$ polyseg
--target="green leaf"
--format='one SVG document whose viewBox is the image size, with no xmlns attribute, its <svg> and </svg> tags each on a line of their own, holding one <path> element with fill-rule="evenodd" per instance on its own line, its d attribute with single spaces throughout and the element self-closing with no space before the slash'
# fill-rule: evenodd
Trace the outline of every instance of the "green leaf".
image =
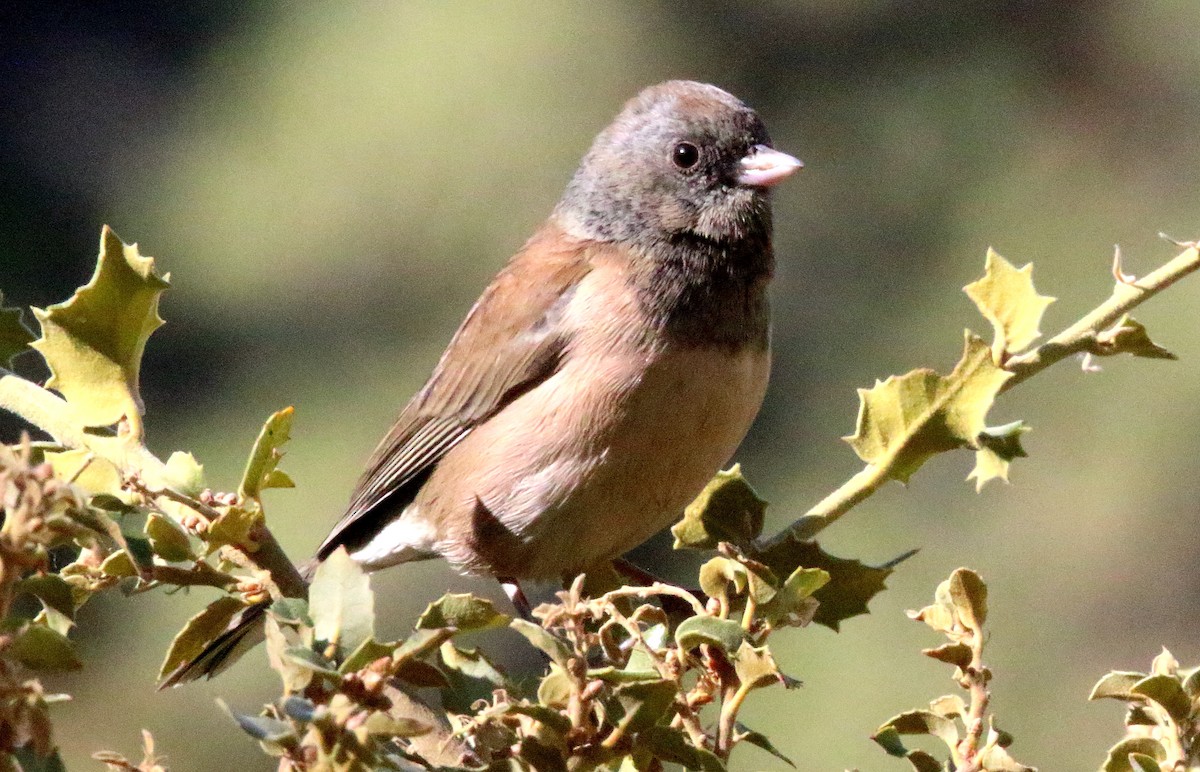
<svg viewBox="0 0 1200 772">
<path fill-rule="evenodd" d="M 1178 360 L 1176 355 L 1152 341 L 1145 326 L 1126 314 L 1112 327 L 1097 334 L 1095 347 L 1092 352 L 1097 355 L 1104 356 L 1126 353 L 1137 357 L 1157 359 Z"/>
<path fill-rule="evenodd" d="M 736 653 L 745 640 L 745 632 L 739 623 L 732 620 L 709 616 L 694 616 L 686 619 L 676 628 L 675 639 L 680 649 L 690 650 L 703 644 L 713 646 L 730 655 Z"/>
<path fill-rule="evenodd" d="M 274 615 L 268 613 L 264 626 L 266 647 L 270 668 L 279 674 L 282 681 L 285 694 L 295 695 L 302 692 L 312 681 L 314 673 L 307 663 L 298 664 L 288 655 L 288 651 L 298 645 L 299 637 L 295 632 L 282 626 Z M 283 707 L 287 708 L 289 704 L 286 700 Z"/>
<path fill-rule="evenodd" d="M 1167 759 L 1167 752 L 1163 745 L 1157 740 L 1147 737 L 1136 737 L 1123 740 L 1110 748 L 1106 759 L 1101 768 L 1102 772 L 1143 772 L 1138 766 L 1134 766 L 1131 756 L 1137 755 L 1156 760 L 1155 766 L 1149 767 L 1156 772 L 1159 768 L 1156 762 Z"/>
<path fill-rule="evenodd" d="M 395 717 L 381 711 L 375 711 L 370 714 L 363 725 L 368 734 L 379 737 L 396 738 L 404 738 L 420 736 L 426 734 L 432 730 L 431 726 L 415 719 L 403 717 Z"/>
<path fill-rule="evenodd" d="M 1191 698 L 1185 692 L 1180 681 L 1177 677 L 1163 674 L 1150 676 L 1140 681 L 1130 689 L 1130 694 L 1142 696 L 1159 704 L 1171 717 L 1177 723 L 1183 723 L 1191 712 L 1192 704 Z"/>
<path fill-rule="evenodd" d="M 501 670 L 478 649 L 461 649 L 446 641 L 439 650 L 445 673 L 442 701 L 445 709 L 459 713 L 469 713 L 471 704 L 477 700 L 490 698 L 494 690 L 513 688 Z"/>
<path fill-rule="evenodd" d="M 269 613 L 283 624 L 299 625 L 311 627 L 313 623 L 308 611 L 308 601 L 305 599 L 284 597 L 274 601 L 269 608 Z"/>
<path fill-rule="evenodd" d="M 449 682 L 445 674 L 435 666 L 422 660 L 414 659 L 402 659 L 395 673 L 396 678 L 411 686 L 421 688 L 434 688 L 443 689 L 447 687 Z"/>
<path fill-rule="evenodd" d="M 535 735 L 527 735 L 521 738 L 517 755 L 525 764 L 521 765 L 540 772 L 568 772 L 568 767 L 563 755 L 565 750 L 557 747 L 549 743 L 543 742 Z"/>
<path fill-rule="evenodd" d="M 1132 690 L 1135 685 L 1146 678 L 1146 674 L 1129 671 L 1111 671 L 1101 678 L 1093 688 L 1088 699 L 1093 700 L 1105 698 L 1110 698 L 1127 701 L 1133 698 Z"/>
<path fill-rule="evenodd" d="M 964 669 L 970 665 L 973 655 L 970 647 L 962 643 L 947 643 L 934 648 L 922 650 L 922 654 L 945 663 L 952 664 Z"/>
<path fill-rule="evenodd" d="M 537 698 L 539 703 L 546 707 L 559 709 L 566 708 L 570 700 L 572 692 L 571 682 L 562 667 L 552 663 L 547 674 L 540 681 L 537 691 Z"/>
<path fill-rule="evenodd" d="M 60 575 L 48 574 L 33 574 L 21 580 L 15 587 L 16 592 L 29 594 L 37 598 L 42 604 L 45 609 L 54 611 L 69 620 L 73 620 L 76 608 L 75 600 L 72 588 Z"/>
<path fill-rule="evenodd" d="M 283 658 L 294 664 L 335 681 L 340 679 L 341 675 L 335 663 L 307 646 L 297 645 L 286 648 L 283 653 Z"/>
<path fill-rule="evenodd" d="M 199 463 L 190 452 L 176 451 L 169 456 L 160 479 L 155 479 L 149 475 L 146 479 L 147 484 L 154 488 L 167 487 L 190 496 L 197 496 L 205 487 L 205 479 L 203 465 Z"/>
<path fill-rule="evenodd" d="M 195 560 L 188 535 L 174 521 L 156 514 L 152 514 L 146 519 L 145 532 L 149 540 L 154 553 L 167 562 L 179 562 Z"/>
<path fill-rule="evenodd" d="M 3 306 L 3 294 L 0 292 L 0 366 L 10 366 L 13 357 L 26 350 L 34 339 L 34 335 L 23 323 L 21 310 L 17 308 L 8 308 Z"/>
<path fill-rule="evenodd" d="M 618 668 L 611 666 L 596 668 L 590 668 L 587 672 L 588 678 L 602 681 L 612 684 L 621 684 L 654 680 L 662 676 L 657 670 L 649 669 L 642 669 Z"/>
<path fill-rule="evenodd" d="M 396 644 L 381 643 L 377 641 L 373 637 L 369 637 L 360 644 L 342 663 L 339 668 L 340 673 L 345 674 L 357 671 L 384 657 L 390 657 L 396 649 Z"/>
<path fill-rule="evenodd" d="M 1045 310 L 1056 298 L 1039 295 L 1032 283 L 1032 263 L 1018 269 L 989 247 L 986 259 L 984 277 L 965 286 L 964 290 L 992 326 L 995 334 L 993 348 L 1000 362 L 1004 354 L 1020 352 L 1040 336 L 1039 326 Z"/>
<path fill-rule="evenodd" d="M 728 602 L 731 585 L 733 593 L 739 593 L 745 590 L 748 580 L 745 567 L 736 561 L 720 556 L 712 558 L 700 567 L 699 580 L 701 590 L 710 597 L 723 599 Z"/>
<path fill-rule="evenodd" d="M 172 675 L 179 668 L 189 663 L 202 653 L 209 644 L 229 628 L 230 623 L 237 614 L 247 608 L 239 599 L 228 596 L 223 596 L 207 606 L 204 610 L 190 619 L 172 641 L 160 669 L 159 676 L 160 682 Z"/>
<path fill-rule="evenodd" d="M 957 695 L 945 695 L 930 702 L 930 710 L 936 714 L 942 716 L 949 718 L 965 718 L 968 714 L 968 708 L 963 698 Z M 1006 745 L 1007 743 L 1001 741 L 1001 745 Z"/>
<path fill-rule="evenodd" d="M 126 550 L 122 549 L 109 555 L 101 564 L 100 571 L 107 576 L 118 578 L 126 578 L 138 576 L 138 569 Z"/>
<path fill-rule="evenodd" d="M 62 451 L 45 451 L 44 456 L 58 478 L 71 481 L 77 486 L 92 494 L 107 494 L 117 497 L 129 497 L 124 491 L 122 475 L 115 465 L 109 461 L 98 457 L 90 450 L 81 448 Z"/>
<path fill-rule="evenodd" d="M 265 423 L 255 443 L 247 462 L 239 488 L 239 495 L 242 500 L 251 499 L 259 499 L 263 490 L 272 487 L 295 487 L 286 475 L 279 476 L 275 474 L 277 466 L 283 455 L 279 448 L 290 439 L 290 434 L 294 413 L 294 407 L 287 407 L 271 415 Z"/>
<path fill-rule="evenodd" d="M 318 565 L 309 589 L 309 612 L 314 624 L 314 635 L 317 640 L 336 644 L 341 652 L 351 652 L 374 634 L 374 599 L 367 574 L 348 554 L 344 547 L 339 547 Z"/>
<path fill-rule="evenodd" d="M 788 576 L 801 567 L 823 570 L 829 574 L 831 580 L 813 594 L 820 604 L 813 618 L 817 622 L 838 631 L 841 621 L 854 616 L 868 613 L 867 601 L 886 588 L 885 581 L 899 563 L 911 556 L 915 551 L 906 553 L 881 566 L 868 566 L 857 560 L 836 557 L 824 552 L 817 542 L 798 539 L 787 532 L 752 557 L 768 566 L 779 575 Z"/>
<path fill-rule="evenodd" d="M 981 632 L 987 616 L 987 586 L 976 572 L 964 568 L 954 570 L 949 580 L 949 594 L 959 618 L 965 626 L 977 632 Z"/>
<path fill-rule="evenodd" d="M 1182 685 L 1184 690 L 1191 698 L 1196 699 L 1200 696 L 1200 668 L 1193 668 L 1193 669 L 1182 671 L 1179 674 L 1183 679 Z"/>
<path fill-rule="evenodd" d="M 46 386 L 62 393 L 87 426 L 108 426 L 127 416 L 133 419 L 145 412 L 139 390 L 139 377 L 141 360 L 148 337 L 163 323 L 158 314 L 159 298 L 170 282 L 156 273 L 153 258 L 141 256 L 136 245 L 125 245 L 106 225 L 102 231 L 98 263 L 92 279 L 65 302 L 32 311 L 41 327 L 42 337 L 30 344 L 45 357 L 52 374 Z"/>
<path fill-rule="evenodd" d="M 742 733 L 742 741 L 747 742 L 765 751 L 794 768 L 796 766 L 794 762 L 775 747 L 766 736 L 759 732 L 750 729 L 739 723 L 736 725 L 738 730 Z"/>
<path fill-rule="evenodd" d="M 989 481 L 997 479 L 1007 482 L 1010 465 L 1015 458 L 1028 456 L 1020 442 L 1020 436 L 1031 429 L 1021 422 L 1017 421 L 1000 427 L 987 428 L 977 437 L 976 464 L 966 479 L 975 479 L 977 493 Z"/>
<path fill-rule="evenodd" d="M 725 772 L 726 768 L 722 761 L 708 749 L 698 748 L 691 744 L 685 733 L 681 730 L 665 726 L 649 726 L 636 735 L 636 747 L 644 748 L 662 761 L 680 764 L 690 770 L 699 770 L 703 772 Z"/>
<path fill-rule="evenodd" d="M 916 710 L 902 713 L 885 722 L 876 733 L 876 737 L 890 728 L 900 735 L 929 735 L 939 738 L 951 751 L 955 748 L 959 740 L 958 727 L 954 720 L 927 710 Z"/>
<path fill-rule="evenodd" d="M 256 502 L 251 501 L 248 507 L 234 506 L 220 507 L 221 514 L 209 524 L 205 537 L 206 554 L 212 554 L 225 545 L 242 548 L 254 545 L 253 534 L 263 521 L 263 513 Z"/>
<path fill-rule="evenodd" d="M 787 684 L 789 680 L 780 671 L 770 651 L 767 646 L 754 647 L 744 640 L 740 646 L 734 654 L 734 667 L 739 680 L 743 684 L 753 689 L 766 687 L 778 682 Z"/>
<path fill-rule="evenodd" d="M 820 604 L 811 596 L 830 582 L 830 574 L 823 569 L 802 567 L 795 570 L 769 602 L 760 608 L 759 615 L 773 626 L 805 626 L 812 620 Z"/>
<path fill-rule="evenodd" d="M 461 594 L 448 594 L 428 606 L 416 623 L 416 629 L 455 628 L 460 631 L 477 631 L 505 626 L 511 618 L 497 610 L 491 601 L 466 593 Z"/>
<path fill-rule="evenodd" d="M 638 731 L 655 724 L 665 717 L 679 692 L 675 684 L 667 680 L 659 679 L 623 685 L 615 689 L 614 696 L 623 713 L 620 724 L 627 727 L 626 731 Z"/>
<path fill-rule="evenodd" d="M 859 389 L 860 405 L 855 434 L 845 439 L 865 463 L 886 467 L 891 478 L 905 483 L 930 456 L 964 446 L 975 447 L 978 436 L 985 430 L 985 419 L 999 390 L 1013 374 L 995 365 L 986 343 L 967 331 L 962 358 L 947 377 L 928 369 L 918 369 L 900 377 L 892 376 L 868 390 Z"/>
<path fill-rule="evenodd" d="M 263 716 L 249 716 L 236 713 L 221 699 L 216 699 L 217 703 L 222 710 L 233 719 L 238 726 L 246 733 L 257 740 L 275 745 L 285 746 L 294 744 L 298 739 L 294 729 L 290 723 Z"/>
<path fill-rule="evenodd" d="M 537 624 L 521 619 L 512 619 L 508 625 L 523 636 L 534 646 L 548 655 L 552 661 L 564 668 L 573 655 L 572 651 L 567 642 L 547 631 Z"/>
<path fill-rule="evenodd" d="M 1151 756 L 1137 753 L 1130 753 L 1128 759 L 1130 767 L 1135 772 L 1161 772 L 1161 766 L 1157 760 Z"/>
<path fill-rule="evenodd" d="M 731 469 L 718 472 L 697 497 L 685 510 L 683 519 L 672 527 L 675 549 L 715 549 L 720 542 L 726 541 L 745 549 L 749 548 L 762 531 L 767 503 L 758 496 L 745 479 L 739 465 L 735 464 Z"/>
<path fill-rule="evenodd" d="M 68 638 L 64 635 L 44 625 L 33 623 L 26 626 L 14 639 L 7 650 L 8 654 L 32 670 L 43 672 L 62 672 L 80 670 L 83 665 Z"/>
<path fill-rule="evenodd" d="M 510 703 L 507 708 L 506 713 L 526 716 L 541 723 L 562 735 L 566 735 L 570 731 L 571 725 L 570 720 L 559 712 L 543 705 L 524 703 Z"/>
</svg>

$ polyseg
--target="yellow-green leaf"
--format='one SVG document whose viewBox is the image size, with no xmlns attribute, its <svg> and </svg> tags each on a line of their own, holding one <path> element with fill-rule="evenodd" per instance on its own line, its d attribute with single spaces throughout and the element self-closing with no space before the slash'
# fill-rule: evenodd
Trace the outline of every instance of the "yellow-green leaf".
<svg viewBox="0 0 1200 772">
<path fill-rule="evenodd" d="M 742 641 L 738 649 L 733 654 L 735 670 L 739 680 L 748 688 L 761 688 L 777 682 L 786 682 L 786 678 L 780 671 L 768 646 L 753 647 L 747 641 Z"/>
<path fill-rule="evenodd" d="M 1101 356 L 1105 356 L 1126 353 L 1136 357 L 1173 360 L 1178 360 L 1177 355 L 1157 344 L 1151 339 L 1145 326 L 1126 314 L 1113 327 L 1096 334 L 1096 346 L 1092 353 Z"/>
<path fill-rule="evenodd" d="M 156 555 L 168 562 L 182 562 L 196 559 L 191 547 L 190 539 L 180 526 L 170 519 L 153 513 L 146 519 L 145 532 Z"/>
<path fill-rule="evenodd" d="M 449 593 L 429 605 L 416 622 L 416 629 L 433 629 L 453 627 L 461 631 L 475 631 L 504 626 L 508 624 L 511 618 L 497 610 L 491 601 L 468 593 Z"/>
<path fill-rule="evenodd" d="M 251 536 L 263 519 L 263 514 L 257 503 L 252 501 L 249 507 L 230 506 L 219 508 L 221 515 L 211 522 L 205 535 L 206 554 L 212 554 L 223 546 L 233 546 L 245 549 L 257 549 L 257 544 Z"/>
<path fill-rule="evenodd" d="M 1123 740 L 1110 748 L 1107 758 L 1101 768 L 1101 772 L 1139 772 L 1146 767 L 1140 766 L 1135 767 L 1130 756 L 1145 756 L 1159 762 L 1167 758 L 1167 751 L 1159 740 L 1149 737 L 1131 737 Z"/>
<path fill-rule="evenodd" d="M 19 632 L 8 646 L 6 654 L 31 669 L 44 672 L 61 672 L 78 670 L 84 667 L 68 638 L 61 633 L 41 624 L 32 623 Z"/>
<path fill-rule="evenodd" d="M 1032 263 L 1018 269 L 989 247 L 985 263 L 985 276 L 965 286 L 964 290 L 992 326 L 995 334 L 992 350 L 998 361 L 1003 361 L 1004 354 L 1019 352 L 1040 336 L 1039 327 L 1044 311 L 1056 298 L 1038 294 L 1032 282 Z"/>
<path fill-rule="evenodd" d="M 256 441 L 248 460 L 239 489 L 239 494 L 243 499 L 260 497 L 262 490 L 273 487 L 295 487 L 290 478 L 276 468 L 283 455 L 279 448 L 290 439 L 290 432 L 295 409 L 289 406 L 271 415 L 265 423 Z"/>
<path fill-rule="evenodd" d="M 998 479 L 1008 483 L 1008 474 L 1011 463 L 1015 458 L 1028 456 L 1020 442 L 1020 436 L 1031 429 L 1018 421 L 999 427 L 987 428 L 977 437 L 976 465 L 968 475 L 967 480 L 975 479 L 977 493 L 989 481 Z"/>
<path fill-rule="evenodd" d="M 338 548 L 317 566 L 309 591 L 309 612 L 314 624 L 314 635 L 317 640 L 336 644 L 343 653 L 350 653 L 374 634 L 374 599 L 367 574 L 348 554 L 344 548 Z"/>
<path fill-rule="evenodd" d="M 125 502 L 129 496 L 123 489 L 121 473 L 113 463 L 97 456 L 88 449 L 73 449 L 64 451 L 45 451 L 45 460 L 51 464 L 56 477 L 69 481 L 92 494 L 109 494 Z"/>
<path fill-rule="evenodd" d="M 905 482 L 932 455 L 964 446 L 976 447 L 978 436 L 985 430 L 985 418 L 1002 386 L 1013 375 L 995 364 L 985 342 L 968 331 L 961 359 L 949 375 L 943 376 L 929 369 L 914 370 L 903 376 L 892 376 L 868 390 L 859 389 L 860 405 L 855 434 L 845 438 L 862 460 L 876 466 L 886 466 L 890 477 Z"/>
<path fill-rule="evenodd" d="M 247 606 L 235 597 L 226 596 L 218 599 L 188 621 L 185 626 L 174 638 L 160 668 L 159 678 L 161 684 L 178 669 L 185 666 L 206 649 L 207 645 L 228 629 L 231 620 Z"/>
<path fill-rule="evenodd" d="M 795 538 L 789 531 L 771 541 L 763 549 L 752 554 L 753 558 L 769 566 L 778 574 L 790 575 L 801 567 L 822 569 L 830 575 L 830 582 L 817 590 L 813 596 L 820 602 L 813 620 L 837 631 L 842 620 L 868 612 L 867 602 L 886 588 L 885 581 L 899 563 L 911 556 L 915 551 L 907 552 L 880 566 L 871 566 L 855 560 L 836 557 L 824 551 L 816 541 Z"/>
<path fill-rule="evenodd" d="M 759 497 L 743 476 L 739 465 L 735 464 L 731 469 L 718 472 L 695 499 L 685 510 L 683 518 L 670 529 L 675 538 L 674 549 L 713 549 L 723 540 L 744 548 L 749 546 L 762 531 L 767 503 Z"/>
<path fill-rule="evenodd" d="M 20 309 L 3 307 L 3 296 L 0 292 L 0 366 L 8 366 L 12 358 L 28 348 L 30 343 L 34 340 L 34 335 L 23 323 Z"/>
<path fill-rule="evenodd" d="M 158 315 L 159 297 L 169 286 L 168 277 L 159 276 L 155 270 L 153 258 L 140 255 L 136 245 L 126 245 L 106 226 L 102 232 L 99 258 L 93 278 L 68 300 L 44 309 L 34 309 L 34 314 L 41 327 L 42 337 L 30 344 L 44 356 L 52 374 L 46 386 L 61 392 L 88 426 L 108 426 L 126 416 L 135 421 L 144 411 L 139 389 L 140 363 L 148 337 L 164 322 Z"/>
</svg>

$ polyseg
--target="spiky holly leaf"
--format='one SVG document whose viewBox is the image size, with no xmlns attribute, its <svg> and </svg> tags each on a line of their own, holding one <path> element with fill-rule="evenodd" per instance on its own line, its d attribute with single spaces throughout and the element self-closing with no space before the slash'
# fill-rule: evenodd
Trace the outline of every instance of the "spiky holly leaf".
<svg viewBox="0 0 1200 772">
<path fill-rule="evenodd" d="M 736 464 L 730 469 L 718 472 L 685 511 L 682 519 L 672 527 L 675 549 L 715 549 L 720 542 L 725 541 L 743 548 L 749 547 L 762 531 L 767 503 L 758 496 L 742 474 L 740 465 Z"/>
<path fill-rule="evenodd" d="M 8 366 L 12 358 L 28 348 L 35 336 L 23 323 L 21 310 L 16 308 L 7 308 L 3 306 L 3 294 L 0 292 L 0 366 Z"/>
<path fill-rule="evenodd" d="M 985 263 L 985 276 L 965 286 L 964 290 L 992 326 L 995 334 L 992 350 L 998 362 L 1003 360 L 1003 354 L 1019 352 L 1040 336 L 1039 327 L 1044 311 L 1056 298 L 1038 294 L 1032 282 L 1032 263 L 1018 269 L 989 247 Z"/>
<path fill-rule="evenodd" d="M 1179 359 L 1174 353 L 1157 344 L 1151 339 L 1145 326 L 1128 315 L 1124 315 L 1113 327 L 1096 334 L 1096 346 L 1092 353 L 1102 356 L 1126 353 L 1137 357 L 1172 360 Z"/>
<path fill-rule="evenodd" d="M 52 374 L 46 386 L 61 392 L 87 426 L 108 426 L 126 417 L 136 421 L 144 410 L 138 386 L 141 360 L 148 337 L 164 322 L 157 313 L 160 296 L 169 286 L 168 277 L 156 273 L 153 258 L 140 255 L 136 245 L 125 245 L 106 225 L 102 232 L 98 262 L 93 278 L 65 302 L 33 311 L 41 327 L 42 337 L 30 344 L 43 355 Z"/>
<path fill-rule="evenodd" d="M 264 424 L 248 459 L 239 488 L 239 495 L 244 499 L 259 499 L 263 490 L 274 487 L 295 487 L 290 478 L 277 467 L 283 455 L 280 447 L 289 440 L 294 412 L 294 408 L 289 406 L 271 415 Z"/>
<path fill-rule="evenodd" d="M 751 744 L 769 753 L 794 768 L 796 766 L 794 762 L 775 747 L 766 736 L 759 732 L 750 729 L 742 724 L 738 723 L 736 727 L 741 734 L 741 740 Z"/>
<path fill-rule="evenodd" d="M 976 465 L 968 475 L 967 480 L 975 479 L 977 493 L 989 481 L 997 479 L 1007 482 L 1010 465 L 1015 458 L 1028 456 L 1020 442 L 1020 436 L 1031 429 L 1022 422 L 1018 421 L 1002 426 L 985 428 L 977 438 Z"/>
<path fill-rule="evenodd" d="M 812 595 L 820 603 L 812 620 L 838 631 L 841 621 L 854 616 L 868 613 L 867 603 L 873 596 L 886 589 L 885 581 L 899 563 L 914 555 L 915 551 L 907 552 L 880 566 L 869 566 L 857 560 L 836 557 L 824 551 L 817 542 L 799 539 L 787 532 L 750 556 L 770 567 L 778 575 L 789 576 L 800 567 L 825 570 L 831 578 Z"/>
<path fill-rule="evenodd" d="M 886 467 L 889 477 L 904 482 L 932 455 L 964 446 L 976 447 L 978 437 L 985 428 L 985 418 L 1002 386 L 1013 375 L 995 364 L 985 343 L 968 330 L 961 359 L 949 375 L 943 376 L 929 369 L 920 369 L 879 382 L 870 390 L 859 389 L 860 405 L 855 434 L 845 438 L 862 460 L 876 466 Z"/>
</svg>

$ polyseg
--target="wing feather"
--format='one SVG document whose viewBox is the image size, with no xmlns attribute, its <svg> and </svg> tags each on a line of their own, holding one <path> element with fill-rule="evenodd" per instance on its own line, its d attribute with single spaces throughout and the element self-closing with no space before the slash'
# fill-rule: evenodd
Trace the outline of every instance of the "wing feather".
<svg viewBox="0 0 1200 772">
<path fill-rule="evenodd" d="M 575 287 L 590 269 L 587 243 L 571 238 L 551 223 L 538 232 L 506 266 L 478 300 L 451 341 L 426 385 L 413 397 L 373 453 L 353 493 L 347 510 L 318 549 L 318 558 L 324 558 L 341 544 L 351 542 L 360 547 L 401 511 L 439 460 L 477 425 L 553 373 L 568 342 L 556 318 Z"/>
</svg>

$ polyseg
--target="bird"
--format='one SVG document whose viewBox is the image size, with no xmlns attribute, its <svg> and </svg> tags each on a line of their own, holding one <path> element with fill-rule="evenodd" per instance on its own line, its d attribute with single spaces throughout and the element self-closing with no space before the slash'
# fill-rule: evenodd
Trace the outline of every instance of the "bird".
<svg viewBox="0 0 1200 772">
<path fill-rule="evenodd" d="M 644 89 L 598 134 L 549 217 L 484 290 L 454 335 L 424 386 L 411 398 L 369 459 L 343 515 L 316 550 L 316 562 L 342 548 L 368 572 L 415 560 L 443 558 L 462 573 L 496 576 L 520 598 L 519 581 L 561 578 L 618 557 L 672 523 L 739 447 L 762 405 L 771 366 L 768 286 L 773 275 L 771 188 L 804 166 L 800 160 L 774 148 L 764 123 L 754 110 L 717 85 L 674 79 Z M 265 604 L 246 607 L 201 654 L 165 677 L 163 687 L 214 675 L 262 637 Z"/>
</svg>

